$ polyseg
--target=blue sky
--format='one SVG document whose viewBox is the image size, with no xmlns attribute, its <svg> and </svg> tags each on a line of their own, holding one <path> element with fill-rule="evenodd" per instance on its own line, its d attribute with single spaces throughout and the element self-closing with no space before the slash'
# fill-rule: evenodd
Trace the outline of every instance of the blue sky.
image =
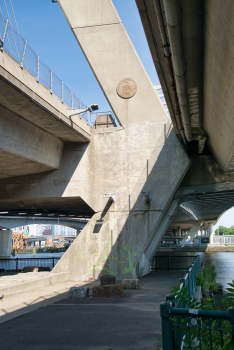
<svg viewBox="0 0 234 350">
<path fill-rule="evenodd" d="M 12 0 L 14 10 L 20 34 L 23 38 L 28 40 L 28 43 L 48 67 L 53 69 L 53 71 L 75 94 L 86 105 L 93 103 L 97 103 L 102 111 L 109 110 L 109 106 L 77 42 L 76 41 L 58 4 L 50 2 L 52 0 L 42 0 L 38 1 L 32 0 Z M 143 63 L 153 83 L 158 85 L 158 79 L 151 55 L 148 46 L 135 2 L 135 0 L 114 0 L 113 2 Z M 0 5 L 5 15 L 4 1 L 0 0 Z M 9 11 L 10 7 L 9 0 L 6 1 Z"/>
</svg>

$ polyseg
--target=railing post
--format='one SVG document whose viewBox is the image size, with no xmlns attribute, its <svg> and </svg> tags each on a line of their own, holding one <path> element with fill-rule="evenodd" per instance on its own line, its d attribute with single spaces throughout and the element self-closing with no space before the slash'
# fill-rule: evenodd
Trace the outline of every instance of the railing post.
<svg viewBox="0 0 234 350">
<path fill-rule="evenodd" d="M 63 104 L 63 81 L 61 81 L 61 92 L 62 102 Z"/>
<path fill-rule="evenodd" d="M 37 55 L 37 76 L 36 81 L 39 82 L 39 55 Z"/>
<path fill-rule="evenodd" d="M 53 269 L 54 267 L 54 256 L 53 258 Z"/>
<path fill-rule="evenodd" d="M 229 308 L 229 312 L 231 325 L 232 329 L 232 337 L 233 349 L 234 347 L 234 307 L 230 307 L 232 308 Z"/>
<path fill-rule="evenodd" d="M 7 28 L 9 20 L 8 18 L 7 18 L 4 30 L 3 36 L 1 42 L 0 40 L 1 44 L 1 48 L 3 48 L 4 44 L 5 36 L 6 36 Z"/>
<path fill-rule="evenodd" d="M 158 266 L 158 256 L 156 254 L 156 271 L 159 271 Z"/>
<path fill-rule="evenodd" d="M 162 349 L 165 350 L 172 350 L 172 338 L 170 326 L 170 317 L 169 312 L 170 308 L 170 304 L 166 302 L 167 303 L 161 303 L 160 306 L 160 311 L 162 330 Z"/>
<path fill-rule="evenodd" d="M 16 270 L 18 270 L 18 258 L 16 258 Z"/>
<path fill-rule="evenodd" d="M 25 58 L 25 54 L 27 45 L 27 40 L 25 40 L 25 43 L 23 52 L 22 59 L 20 65 L 20 66 L 23 70 L 23 63 Z"/>
<path fill-rule="evenodd" d="M 50 93 L 53 94 L 53 90 L 52 79 L 52 69 L 50 69 Z"/>
</svg>

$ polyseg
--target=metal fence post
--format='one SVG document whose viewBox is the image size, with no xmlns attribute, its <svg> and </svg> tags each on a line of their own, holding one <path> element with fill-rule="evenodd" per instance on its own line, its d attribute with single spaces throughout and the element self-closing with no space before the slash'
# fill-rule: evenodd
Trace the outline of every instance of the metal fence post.
<svg viewBox="0 0 234 350">
<path fill-rule="evenodd" d="M 230 307 L 232 308 L 229 308 L 229 312 L 231 325 L 232 329 L 232 337 L 233 349 L 234 347 L 234 307 Z"/>
<path fill-rule="evenodd" d="M 36 81 L 39 82 L 39 55 L 37 55 L 37 76 Z"/>
<path fill-rule="evenodd" d="M 25 54 L 27 46 L 27 40 L 25 40 L 25 43 L 23 52 L 22 59 L 20 65 L 20 66 L 23 70 L 23 65 L 25 58 Z"/>
<path fill-rule="evenodd" d="M 168 255 L 168 271 L 170 271 L 170 255 Z"/>
<path fill-rule="evenodd" d="M 53 90 L 52 81 L 52 69 L 50 69 L 50 93 L 53 94 Z"/>
<path fill-rule="evenodd" d="M 160 270 L 158 268 L 158 256 L 156 254 L 156 262 L 155 260 L 156 264 L 156 271 Z"/>
<path fill-rule="evenodd" d="M 170 304 L 166 302 L 160 304 L 160 311 L 162 330 L 162 349 L 165 350 L 172 350 L 172 338 L 170 326 L 170 314 L 169 316 Z"/>
<path fill-rule="evenodd" d="M 54 267 L 54 256 L 53 258 L 53 269 Z"/>
<path fill-rule="evenodd" d="M 7 18 L 5 26 L 3 36 L 1 41 L 0 39 L 1 47 L 2 49 L 4 45 L 5 35 L 6 37 L 7 28 L 9 20 L 8 18 Z"/>
<path fill-rule="evenodd" d="M 16 270 L 18 270 L 18 258 L 16 258 Z"/>
</svg>

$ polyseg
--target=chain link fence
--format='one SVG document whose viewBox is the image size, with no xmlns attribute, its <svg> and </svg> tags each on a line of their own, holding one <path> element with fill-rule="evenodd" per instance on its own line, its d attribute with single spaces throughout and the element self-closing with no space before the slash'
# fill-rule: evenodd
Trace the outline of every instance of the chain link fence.
<svg viewBox="0 0 234 350">
<path fill-rule="evenodd" d="M 3 16 L 1 9 L 0 10 L 0 46 L 1 50 L 5 49 L 4 50 L 15 59 L 19 63 L 21 68 L 24 68 L 32 74 L 36 79 L 39 83 L 39 81 L 49 89 L 51 93 L 55 94 L 57 96 L 61 99 L 61 102 L 67 104 L 70 108 L 74 109 L 79 108 L 87 108 L 73 93 L 53 72 L 45 63 L 41 61 L 39 57 L 24 38 L 12 27 L 10 21 Z M 84 120 L 88 121 L 88 113 L 86 112 L 81 115 Z"/>
</svg>

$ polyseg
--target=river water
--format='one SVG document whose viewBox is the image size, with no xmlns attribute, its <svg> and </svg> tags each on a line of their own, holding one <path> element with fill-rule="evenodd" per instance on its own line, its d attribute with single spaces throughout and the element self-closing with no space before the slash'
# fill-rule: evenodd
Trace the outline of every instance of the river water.
<svg viewBox="0 0 234 350">
<path fill-rule="evenodd" d="M 232 282 L 232 278 L 234 281 L 234 252 L 179 252 L 157 252 L 157 255 L 183 256 L 200 255 L 200 259 L 201 263 L 203 260 L 204 264 L 204 265 L 209 264 L 214 264 L 216 268 L 217 276 L 217 281 L 223 284 L 225 289 L 230 286 L 227 284 Z"/>
</svg>

